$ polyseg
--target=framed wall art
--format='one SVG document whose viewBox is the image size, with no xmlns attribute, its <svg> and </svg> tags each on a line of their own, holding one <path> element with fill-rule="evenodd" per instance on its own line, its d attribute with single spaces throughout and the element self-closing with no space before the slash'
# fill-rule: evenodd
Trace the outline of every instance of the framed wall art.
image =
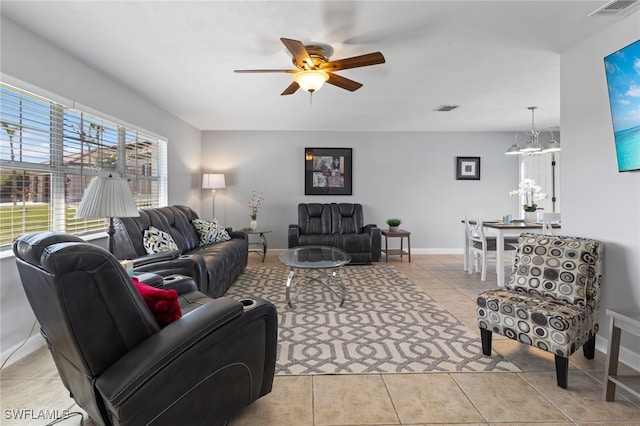
<svg viewBox="0 0 640 426">
<path fill-rule="evenodd" d="M 352 148 L 305 148 L 305 195 L 352 195 Z"/>
<path fill-rule="evenodd" d="M 480 157 L 456 157 L 456 180 L 480 180 Z"/>
</svg>

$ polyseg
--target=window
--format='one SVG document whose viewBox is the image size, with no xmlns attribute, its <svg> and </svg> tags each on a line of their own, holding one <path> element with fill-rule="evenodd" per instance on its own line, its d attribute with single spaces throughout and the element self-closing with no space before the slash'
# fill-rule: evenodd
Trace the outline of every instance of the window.
<svg viewBox="0 0 640 426">
<path fill-rule="evenodd" d="M 58 103 L 0 82 L 0 248 L 7 248 L 15 237 L 23 233 L 49 229 L 78 234 L 100 231 L 106 227 L 103 219 L 75 219 L 75 212 L 87 185 L 94 176 L 113 174 L 127 179 L 139 207 L 154 207 L 166 204 L 166 142 L 143 132 Z"/>
</svg>

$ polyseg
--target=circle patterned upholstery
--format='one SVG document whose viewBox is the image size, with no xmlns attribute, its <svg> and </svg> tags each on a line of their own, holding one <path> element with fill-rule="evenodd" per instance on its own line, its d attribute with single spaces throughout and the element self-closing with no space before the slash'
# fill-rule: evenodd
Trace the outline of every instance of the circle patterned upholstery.
<svg viewBox="0 0 640 426">
<path fill-rule="evenodd" d="M 519 239 L 512 275 L 504 288 L 482 292 L 477 299 L 477 320 L 480 328 L 490 331 L 561 356 L 567 357 L 580 348 L 598 331 L 597 312 L 599 305 L 604 245 L 598 241 L 575 237 L 523 233 Z"/>
<path fill-rule="evenodd" d="M 594 240 L 581 238 L 524 233 L 520 236 L 514 271 L 505 287 L 515 291 L 531 292 L 535 294 L 543 295 L 572 304 L 585 304 L 586 295 L 592 283 L 594 274 L 594 261 L 597 256 L 596 250 L 600 244 Z"/>
</svg>

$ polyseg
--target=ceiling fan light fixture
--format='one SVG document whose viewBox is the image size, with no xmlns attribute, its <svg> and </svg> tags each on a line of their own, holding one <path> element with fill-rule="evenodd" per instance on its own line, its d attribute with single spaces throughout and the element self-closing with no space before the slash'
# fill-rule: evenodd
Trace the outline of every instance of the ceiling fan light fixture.
<svg viewBox="0 0 640 426">
<path fill-rule="evenodd" d="M 316 91 L 320 89 L 324 83 L 329 79 L 328 73 L 318 70 L 303 70 L 305 71 L 300 71 L 294 74 L 293 79 L 302 89 L 306 91 L 311 93 Z"/>
</svg>

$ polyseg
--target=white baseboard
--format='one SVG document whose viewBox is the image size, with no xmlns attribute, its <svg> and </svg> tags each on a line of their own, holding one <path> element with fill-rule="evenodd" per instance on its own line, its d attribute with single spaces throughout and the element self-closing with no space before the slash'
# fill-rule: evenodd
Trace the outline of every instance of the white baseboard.
<svg viewBox="0 0 640 426">
<path fill-rule="evenodd" d="M 15 345 L 9 349 L 5 350 L 0 353 L 0 364 L 5 362 L 8 357 L 9 359 L 4 366 L 6 367 L 12 364 L 38 349 L 45 345 L 46 343 L 43 337 L 39 333 L 35 333 L 35 334 L 28 338 L 26 342 L 21 348 L 20 346 L 22 343 Z M 19 349 L 16 351 L 17 347 Z M 17 351 L 14 353 L 12 352 Z"/>
<path fill-rule="evenodd" d="M 453 254 L 461 254 L 465 253 L 463 248 L 412 248 L 411 251 L 412 254 L 448 254 L 446 255 Z"/>
</svg>

